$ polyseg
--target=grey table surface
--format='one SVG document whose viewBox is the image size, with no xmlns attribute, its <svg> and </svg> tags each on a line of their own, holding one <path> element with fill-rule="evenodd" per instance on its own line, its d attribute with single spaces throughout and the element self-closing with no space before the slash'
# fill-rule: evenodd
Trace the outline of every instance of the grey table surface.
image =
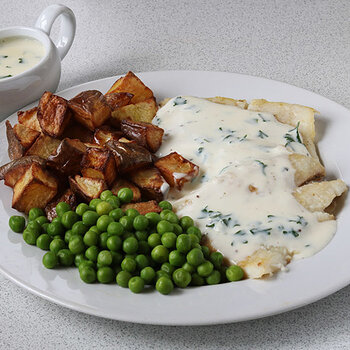
<svg viewBox="0 0 350 350">
<path fill-rule="evenodd" d="M 281 81 L 314 91 L 350 108 L 350 1 L 309 1 L 283 0 L 253 1 L 184 1 L 66 0 L 65 4 L 75 12 L 77 19 L 76 39 L 62 66 L 62 76 L 59 90 L 92 80 L 124 73 L 129 69 L 135 72 L 178 69 L 208 70 L 234 72 L 259 76 Z M 64 349 L 68 348 L 163 349 L 343 349 L 350 348 L 350 286 L 320 301 L 287 313 L 263 319 L 235 324 L 199 327 L 164 327 L 126 323 L 103 319 L 79 313 L 56 305 L 33 295 L 0 276 L 0 349 Z M 53 2 L 40 0 L 1 1 L 0 27 L 16 25 L 33 25 L 41 10 Z M 52 33 L 57 33 L 57 24 Z"/>
</svg>

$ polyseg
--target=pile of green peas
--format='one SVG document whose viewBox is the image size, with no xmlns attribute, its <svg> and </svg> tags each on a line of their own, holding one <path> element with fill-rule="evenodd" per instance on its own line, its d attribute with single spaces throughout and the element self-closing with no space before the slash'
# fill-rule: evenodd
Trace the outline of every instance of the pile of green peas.
<svg viewBox="0 0 350 350">
<path fill-rule="evenodd" d="M 103 191 L 99 199 L 92 199 L 89 204 L 81 203 L 74 210 L 65 202 L 58 203 L 56 207 L 57 217 L 50 223 L 42 209 L 33 208 L 29 211 L 28 225 L 23 216 L 12 216 L 9 220 L 9 226 L 14 232 L 23 233 L 23 239 L 27 243 L 48 251 L 41 260 L 46 268 L 67 267 L 75 265 L 79 269 L 80 278 L 87 283 L 110 283 L 115 282 L 122 287 L 128 287 L 133 293 L 140 293 L 148 285 L 154 285 L 157 291 L 165 295 L 171 293 L 175 286 L 182 288 L 189 286 L 213 285 L 230 281 L 237 281 L 242 279 L 244 275 L 243 270 L 238 265 L 224 266 L 222 253 L 210 252 L 209 248 L 200 244 L 202 236 L 201 231 L 195 226 L 192 218 L 185 216 L 180 218 L 173 212 L 171 203 L 163 201 L 158 204 L 163 210 L 159 213 L 151 212 L 141 216 L 136 209 L 130 208 L 122 211 L 121 205 L 132 201 L 133 193 L 130 188 L 122 188 L 116 197 L 110 190 Z"/>
</svg>

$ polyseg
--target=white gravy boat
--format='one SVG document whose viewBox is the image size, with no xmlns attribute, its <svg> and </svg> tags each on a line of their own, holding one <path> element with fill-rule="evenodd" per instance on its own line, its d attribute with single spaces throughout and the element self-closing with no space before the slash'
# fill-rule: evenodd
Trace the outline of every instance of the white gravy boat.
<svg viewBox="0 0 350 350">
<path fill-rule="evenodd" d="M 49 91 L 54 92 L 58 85 L 61 73 L 61 61 L 66 55 L 72 44 L 75 35 L 76 23 L 74 13 L 66 6 L 54 4 L 48 7 L 42 12 L 36 22 L 34 27 L 27 27 L 19 26 L 0 29 L 0 39 L 16 36 L 24 36 L 35 39 L 41 42 L 45 49 L 45 53 L 40 62 L 31 68 L 17 75 L 0 80 L 0 120 L 2 120 L 20 108 L 40 98 L 44 91 Z M 60 30 L 57 46 L 52 42 L 49 36 L 52 25 L 58 16 L 62 16 L 62 20 Z"/>
</svg>

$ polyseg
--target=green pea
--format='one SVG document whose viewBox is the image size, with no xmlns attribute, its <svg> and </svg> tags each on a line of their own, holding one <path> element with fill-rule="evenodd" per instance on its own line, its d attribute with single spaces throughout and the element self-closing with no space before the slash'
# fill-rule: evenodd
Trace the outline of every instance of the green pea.
<svg viewBox="0 0 350 350">
<path fill-rule="evenodd" d="M 97 279 L 100 283 L 107 284 L 112 282 L 115 278 L 115 274 L 112 268 L 108 266 L 104 266 L 97 269 Z"/>
<path fill-rule="evenodd" d="M 53 223 L 57 222 L 62 223 L 61 218 L 60 218 L 56 216 L 56 217 L 52 219 L 51 223 Z"/>
<path fill-rule="evenodd" d="M 156 276 L 155 270 L 151 267 L 149 266 L 145 266 L 140 272 L 140 277 L 144 280 L 145 284 L 151 284 L 154 280 Z"/>
<path fill-rule="evenodd" d="M 202 236 L 200 229 L 198 229 L 198 228 L 194 226 L 191 226 L 186 229 L 187 234 L 195 234 L 198 238 L 200 241 Z"/>
<path fill-rule="evenodd" d="M 74 254 L 80 254 L 84 252 L 85 251 L 85 247 L 83 239 L 83 237 L 79 235 L 73 235 L 69 241 L 68 246 L 70 251 Z"/>
<path fill-rule="evenodd" d="M 163 277 L 170 278 L 172 277 L 166 272 L 162 270 L 158 270 L 156 273 L 156 282 L 159 278 Z"/>
<path fill-rule="evenodd" d="M 27 231 L 31 231 L 37 234 L 38 235 L 40 235 L 42 232 L 42 228 L 40 224 L 35 221 L 30 221 L 27 226 L 25 230 Z"/>
<path fill-rule="evenodd" d="M 192 248 L 199 247 L 200 247 L 199 242 L 200 242 L 198 238 L 195 234 L 188 234 L 188 235 L 190 238 L 191 242 L 191 246 Z"/>
<path fill-rule="evenodd" d="M 217 270 L 213 270 L 213 271 L 207 278 L 206 276 L 206 281 L 208 285 L 212 285 L 219 284 L 221 279 L 221 275 L 219 271 Z"/>
<path fill-rule="evenodd" d="M 165 247 L 170 249 L 175 248 L 176 244 L 177 237 L 175 233 L 171 232 L 165 232 L 167 233 L 163 233 L 161 237 L 161 242 Z"/>
<path fill-rule="evenodd" d="M 98 240 L 99 236 L 96 232 L 90 230 L 86 232 L 83 238 L 83 241 L 85 245 L 89 247 L 94 246 L 96 246 L 98 244 Z"/>
<path fill-rule="evenodd" d="M 197 266 L 198 266 L 204 262 L 204 256 L 202 250 L 198 248 L 194 248 L 190 251 L 189 251 L 186 257 L 188 263 L 196 267 Z"/>
<path fill-rule="evenodd" d="M 142 254 L 147 255 L 150 253 L 150 247 L 147 241 L 139 241 L 138 243 L 139 247 L 138 249 L 138 253 Z"/>
<path fill-rule="evenodd" d="M 94 283 L 96 280 L 96 272 L 93 267 L 85 266 L 83 268 L 79 270 L 79 272 L 81 280 L 85 282 L 86 283 Z"/>
<path fill-rule="evenodd" d="M 99 252 L 99 248 L 96 246 L 92 246 L 88 248 L 87 248 L 85 252 L 85 257 L 89 260 L 95 262 L 97 261 L 97 257 Z"/>
<path fill-rule="evenodd" d="M 104 232 L 100 234 L 98 238 L 98 246 L 102 249 L 107 249 L 107 241 L 109 237 L 109 234 L 106 232 Z"/>
<path fill-rule="evenodd" d="M 191 248 L 191 241 L 190 237 L 186 234 L 182 234 L 178 236 L 176 242 L 176 249 L 181 252 L 183 253 L 187 253 Z"/>
<path fill-rule="evenodd" d="M 169 294 L 173 291 L 174 287 L 173 283 L 171 279 L 167 277 L 161 277 L 157 280 L 156 285 L 156 290 L 160 293 L 164 295 L 168 295 Z"/>
<path fill-rule="evenodd" d="M 36 243 L 36 241 L 40 234 L 34 231 L 29 230 L 25 229 L 23 232 L 23 236 L 22 236 L 25 242 L 30 245 L 35 245 Z"/>
<path fill-rule="evenodd" d="M 113 210 L 108 214 L 114 219 L 112 220 L 119 221 L 124 215 L 124 213 L 122 209 L 118 208 Z"/>
<path fill-rule="evenodd" d="M 173 232 L 174 227 L 173 224 L 165 220 L 162 220 L 158 222 L 157 227 L 157 232 L 160 234 L 162 234 L 166 232 Z"/>
<path fill-rule="evenodd" d="M 92 226 L 88 229 L 98 234 L 102 233 L 98 230 L 97 226 L 93 225 L 95 226 Z"/>
<path fill-rule="evenodd" d="M 212 263 L 209 261 L 205 261 L 197 267 L 197 272 L 200 276 L 204 277 L 208 277 L 212 272 L 214 267 Z"/>
<path fill-rule="evenodd" d="M 88 261 L 85 259 L 85 255 L 82 253 L 80 254 L 75 255 L 74 259 L 74 263 L 76 267 L 79 267 L 80 263 L 84 261 Z"/>
<path fill-rule="evenodd" d="M 165 201 L 162 201 L 158 203 L 159 207 L 161 207 L 164 211 L 165 209 L 172 210 L 172 204 L 170 202 L 163 200 Z"/>
<path fill-rule="evenodd" d="M 144 282 L 142 278 L 138 276 L 134 276 L 129 280 L 128 285 L 129 289 L 134 293 L 140 293 L 144 288 Z"/>
<path fill-rule="evenodd" d="M 137 267 L 137 263 L 136 262 L 133 258 L 127 257 L 125 257 L 121 263 L 121 267 L 123 271 L 126 271 L 131 273 L 135 271 Z"/>
<path fill-rule="evenodd" d="M 66 246 L 65 242 L 61 239 L 53 239 L 50 244 L 49 247 L 50 251 L 54 252 L 56 254 L 62 249 L 66 248 Z"/>
<path fill-rule="evenodd" d="M 35 220 L 38 224 L 42 225 L 46 223 L 49 223 L 49 221 L 46 216 L 40 216 L 35 219 Z"/>
<path fill-rule="evenodd" d="M 144 255 L 142 254 L 138 254 L 135 258 L 135 260 L 137 264 L 137 269 L 140 270 L 141 270 L 146 267 L 149 266 L 149 262 L 148 258 Z"/>
<path fill-rule="evenodd" d="M 101 202 L 102 202 L 102 200 L 98 198 L 94 199 L 93 199 L 89 202 L 89 206 L 92 210 L 96 211 L 97 204 Z"/>
<path fill-rule="evenodd" d="M 174 250 L 169 253 L 169 263 L 174 266 L 179 267 L 180 267 L 186 262 L 186 258 L 184 254 L 177 250 Z"/>
<path fill-rule="evenodd" d="M 124 288 L 126 288 L 128 287 L 128 283 L 130 279 L 133 276 L 127 271 L 123 271 L 123 270 L 119 272 L 116 277 L 116 281 L 118 285 Z"/>
<path fill-rule="evenodd" d="M 104 201 L 109 197 L 114 196 L 112 192 L 113 191 L 107 190 L 103 191 L 100 195 L 100 199 L 103 201 Z"/>
<path fill-rule="evenodd" d="M 187 262 L 185 262 L 185 263 L 182 267 L 183 269 L 191 274 L 195 272 L 196 268 L 192 265 Z"/>
<path fill-rule="evenodd" d="M 202 251 L 205 258 L 205 259 L 209 259 L 210 257 L 210 249 L 206 246 L 202 245 L 204 246 L 201 246 Z"/>
<path fill-rule="evenodd" d="M 92 261 L 88 260 L 83 260 L 79 263 L 78 270 L 79 268 L 79 272 L 85 267 L 90 267 L 94 269 L 96 268 L 96 264 Z"/>
<path fill-rule="evenodd" d="M 79 221 L 79 217 L 77 213 L 73 211 L 68 211 L 64 213 L 63 214 L 61 218 L 62 225 L 67 229 L 71 229 L 75 222 Z"/>
<path fill-rule="evenodd" d="M 72 231 L 73 230 L 67 230 L 64 236 L 64 240 L 66 244 L 68 244 L 71 237 L 73 236 Z"/>
<path fill-rule="evenodd" d="M 163 220 L 165 220 L 173 224 L 178 224 L 179 220 L 178 216 L 173 212 L 171 212 L 167 213 L 164 217 L 161 216 Z"/>
<path fill-rule="evenodd" d="M 108 215 L 113 209 L 112 205 L 109 203 L 105 201 L 102 201 L 97 204 L 96 209 L 97 214 L 101 216 L 104 215 Z"/>
<path fill-rule="evenodd" d="M 133 254 L 137 252 L 138 248 L 138 242 L 136 238 L 134 237 L 130 237 L 126 239 L 125 239 L 123 243 L 123 251 L 127 254 Z"/>
<path fill-rule="evenodd" d="M 68 267 L 73 265 L 74 261 L 74 254 L 68 249 L 60 249 L 62 250 L 58 251 L 57 255 L 60 265 Z"/>
<path fill-rule="evenodd" d="M 108 237 L 106 244 L 108 249 L 111 251 L 116 252 L 120 250 L 122 245 L 122 241 L 120 237 L 115 235 L 111 235 L 113 236 Z"/>
<path fill-rule="evenodd" d="M 119 208 L 120 204 L 120 202 L 119 198 L 113 195 L 104 200 L 111 205 L 113 209 L 115 209 Z"/>
<path fill-rule="evenodd" d="M 151 252 L 151 256 L 154 261 L 161 264 L 167 261 L 169 257 L 169 252 L 167 248 L 162 245 L 157 245 L 159 246 L 154 247 Z"/>
<path fill-rule="evenodd" d="M 199 276 L 197 273 L 193 273 L 192 276 L 191 285 L 196 286 L 200 286 L 204 285 L 205 281 L 203 277 Z"/>
<path fill-rule="evenodd" d="M 148 235 L 147 231 L 136 231 L 135 233 L 135 237 L 136 237 L 138 241 L 145 241 L 147 240 L 149 235 Z"/>
<path fill-rule="evenodd" d="M 30 221 L 32 221 L 41 216 L 45 216 L 44 211 L 42 209 L 38 208 L 33 208 L 29 210 L 28 219 Z"/>
<path fill-rule="evenodd" d="M 123 188 L 118 191 L 118 197 L 122 203 L 128 203 L 132 201 L 133 197 L 133 191 L 131 189 L 127 188 Z"/>
<path fill-rule="evenodd" d="M 241 280 L 244 276 L 244 272 L 240 266 L 236 265 L 232 265 L 228 267 L 226 271 L 226 276 L 229 282 L 237 281 Z"/>
<path fill-rule="evenodd" d="M 170 214 L 174 212 L 171 211 L 173 210 L 165 209 L 161 211 L 160 216 L 162 220 L 167 220 L 165 219 L 166 215 L 170 213 Z"/>
<path fill-rule="evenodd" d="M 83 236 L 89 229 L 82 221 L 77 221 L 72 227 L 72 231 L 73 235 L 79 235 Z"/>
<path fill-rule="evenodd" d="M 125 215 L 133 218 L 133 219 L 137 216 L 141 214 L 137 211 L 137 210 L 133 208 L 130 208 L 125 210 Z"/>
<path fill-rule="evenodd" d="M 42 262 L 45 267 L 49 269 L 51 269 L 55 268 L 58 264 L 58 258 L 56 254 L 50 251 L 51 252 L 47 252 L 43 257 Z"/>
<path fill-rule="evenodd" d="M 102 250 L 98 255 L 97 260 L 97 264 L 99 264 L 101 266 L 107 266 L 111 265 L 113 260 L 111 252 L 107 250 Z"/>
<path fill-rule="evenodd" d="M 182 227 L 178 224 L 175 223 L 173 224 L 174 228 L 174 233 L 177 235 L 179 235 L 183 233 L 183 231 Z"/>
<path fill-rule="evenodd" d="M 121 261 L 123 260 L 124 256 L 119 252 L 117 252 L 111 251 L 112 259 L 112 267 L 120 267 Z M 121 268 L 120 269 L 121 271 Z"/>
<path fill-rule="evenodd" d="M 173 272 L 175 271 L 175 267 L 168 262 L 164 262 L 161 266 L 161 270 L 165 272 L 170 276 L 172 276 Z"/>
<path fill-rule="evenodd" d="M 97 228 L 101 231 L 99 232 L 103 232 L 107 231 L 107 228 L 110 223 L 113 222 L 113 218 L 107 215 L 103 215 L 99 217 L 96 224 Z"/>
<path fill-rule="evenodd" d="M 142 215 L 139 215 L 135 217 L 133 222 L 133 226 L 135 230 L 140 230 L 138 231 L 146 230 L 149 225 L 149 221 L 146 217 Z"/>
<path fill-rule="evenodd" d="M 133 234 L 135 233 L 129 232 L 125 232 L 122 237 L 122 239 L 123 241 L 130 237 L 132 237 L 136 238 L 137 237 Z"/>
<path fill-rule="evenodd" d="M 159 214 L 154 212 L 150 212 L 145 214 L 145 217 L 149 220 L 150 226 L 155 227 L 161 219 Z"/>
<path fill-rule="evenodd" d="M 186 230 L 190 227 L 194 225 L 194 222 L 192 218 L 188 216 L 183 216 L 180 220 L 180 224 L 183 229 Z"/>
<path fill-rule="evenodd" d="M 13 231 L 17 233 L 22 233 L 25 227 L 25 218 L 21 216 L 11 216 L 9 220 L 9 226 L 11 229 Z"/>
<path fill-rule="evenodd" d="M 109 235 L 113 235 L 122 236 L 123 232 L 124 234 L 124 229 L 123 225 L 118 222 L 112 222 L 108 225 L 107 230 L 107 231 Z"/>
<path fill-rule="evenodd" d="M 91 210 L 88 210 L 84 212 L 82 216 L 82 222 L 87 226 L 91 226 L 95 225 L 99 217 L 99 216 L 96 212 Z"/>
<path fill-rule="evenodd" d="M 213 264 L 215 268 L 220 269 L 218 268 L 222 265 L 223 259 L 223 255 L 219 252 L 212 252 L 210 255 L 210 259 L 209 259 Z"/>
<path fill-rule="evenodd" d="M 85 203 L 81 203 L 76 207 L 75 211 L 79 216 L 83 216 L 84 213 L 89 210 L 90 207 Z"/>
<path fill-rule="evenodd" d="M 71 211 L 71 208 L 69 204 L 65 202 L 61 202 L 56 205 L 56 212 L 58 217 L 62 217 L 64 213 L 69 212 L 67 211 Z"/>
<path fill-rule="evenodd" d="M 183 269 L 182 268 L 178 268 L 180 269 L 175 270 L 172 276 L 173 278 L 174 283 L 179 287 L 182 288 L 186 288 L 191 281 L 191 274 Z"/>
<path fill-rule="evenodd" d="M 51 222 L 47 227 L 47 233 L 52 237 L 56 236 L 57 235 L 62 235 L 64 233 L 64 229 L 63 225 L 59 222 Z"/>
<path fill-rule="evenodd" d="M 42 234 L 37 238 L 36 243 L 37 247 L 43 250 L 49 250 L 52 239 L 48 234 Z"/>
<path fill-rule="evenodd" d="M 42 227 L 42 231 L 43 233 L 47 233 L 47 229 L 49 224 L 49 222 L 45 223 L 44 223 L 40 226 Z"/>
<path fill-rule="evenodd" d="M 124 216 L 120 218 L 119 223 L 123 226 L 125 230 L 130 231 L 133 229 L 133 218 L 129 216 Z"/>
<path fill-rule="evenodd" d="M 148 238 L 147 241 L 150 247 L 152 248 L 156 247 L 156 246 L 161 244 L 161 237 L 160 235 L 156 233 L 152 233 Z"/>
</svg>

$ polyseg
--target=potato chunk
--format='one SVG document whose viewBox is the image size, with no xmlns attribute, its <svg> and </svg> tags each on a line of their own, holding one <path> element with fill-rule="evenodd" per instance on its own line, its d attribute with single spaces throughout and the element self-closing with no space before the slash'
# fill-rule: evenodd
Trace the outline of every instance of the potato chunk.
<svg viewBox="0 0 350 350">
<path fill-rule="evenodd" d="M 75 175 L 75 177 L 69 177 L 69 181 L 71 189 L 74 193 L 88 202 L 92 199 L 99 198 L 100 194 L 107 189 L 106 182 L 100 179 L 96 179 L 85 177 L 79 175 Z"/>
<path fill-rule="evenodd" d="M 80 172 L 80 164 L 84 154 L 86 150 L 86 145 L 77 139 L 73 139 L 65 138 L 60 143 L 58 147 L 55 152 L 48 157 L 47 161 L 47 165 L 65 175 L 74 175 Z"/>
<path fill-rule="evenodd" d="M 118 178 L 114 183 L 111 189 L 111 190 L 114 195 L 118 195 L 119 190 L 123 188 L 129 188 L 131 189 L 133 193 L 133 197 L 132 202 L 137 202 L 141 200 L 141 193 L 139 188 L 131 182 L 127 180 L 122 178 Z"/>
<path fill-rule="evenodd" d="M 321 165 L 319 161 L 312 157 L 307 156 L 300 154 L 294 153 L 289 155 L 289 159 L 292 165 L 295 170 L 294 178 L 296 186 L 299 186 L 309 181 L 319 179 L 325 176 L 325 168 Z"/>
<path fill-rule="evenodd" d="M 129 104 L 130 103 L 133 96 L 133 94 L 125 92 L 120 92 L 118 93 L 107 93 L 105 96 L 107 103 L 110 107 L 112 111 Z"/>
<path fill-rule="evenodd" d="M 24 149 L 27 149 L 33 144 L 36 139 L 40 134 L 41 133 L 33 129 L 31 129 L 21 124 L 15 124 L 13 128 L 14 133 L 17 138 L 20 142 Z"/>
<path fill-rule="evenodd" d="M 94 142 L 95 142 L 100 145 L 104 145 L 106 143 L 110 140 L 114 140 L 117 141 L 121 138 L 123 134 L 121 131 L 117 131 L 108 126 L 102 126 L 102 127 L 95 130 L 94 135 Z"/>
<path fill-rule="evenodd" d="M 57 204 L 61 202 L 65 202 L 65 203 L 69 204 L 72 210 L 75 210 L 77 202 L 77 200 L 76 196 L 69 187 L 63 194 L 54 200 L 49 203 L 45 206 L 45 212 L 47 217 L 49 221 L 52 221 L 56 216 L 57 218 L 56 208 Z"/>
<path fill-rule="evenodd" d="M 157 168 L 153 167 L 149 167 L 151 168 L 141 169 L 134 171 L 130 174 L 131 180 L 133 182 L 139 187 L 144 198 L 153 199 L 159 202 L 159 201 L 163 200 L 168 191 L 170 186 L 165 180 Z"/>
<path fill-rule="evenodd" d="M 67 126 L 64 132 L 61 136 L 60 138 L 62 139 L 66 138 L 73 139 L 78 139 L 83 142 L 86 143 L 93 142 L 94 140 L 94 135 L 93 131 L 90 130 L 79 123 L 73 118 L 72 118 L 70 122 Z"/>
<path fill-rule="evenodd" d="M 69 122 L 72 114 L 68 106 L 68 102 L 63 98 L 59 96 L 54 95 L 50 92 L 45 92 L 42 96 L 39 102 L 37 116 L 40 126 L 43 132 L 48 135 L 56 138 L 62 135 L 65 128 Z"/>
<path fill-rule="evenodd" d="M 133 72 L 129 71 L 124 77 L 118 79 L 107 92 L 106 95 L 112 93 L 127 92 L 133 94 L 131 101 L 134 104 L 148 99 L 153 97 L 153 92 L 147 87 L 143 83 Z"/>
<path fill-rule="evenodd" d="M 58 183 L 55 177 L 51 176 L 47 171 L 43 170 L 39 164 L 34 162 L 24 173 L 15 185 L 13 194 L 12 207 L 24 213 L 28 213 L 30 209 L 35 207 L 44 208 L 51 200 L 55 196 L 57 192 Z"/>
<path fill-rule="evenodd" d="M 299 203 L 307 209 L 312 212 L 321 212 L 329 206 L 333 201 L 336 197 L 340 196 L 347 191 L 347 186 L 342 180 L 338 179 L 336 180 L 310 183 L 296 189 L 296 190 L 293 194 Z"/>
<path fill-rule="evenodd" d="M 134 104 L 130 104 L 117 109 L 111 113 L 111 124 L 117 127 L 119 127 L 121 121 L 128 118 L 134 121 L 139 122 L 145 122 L 150 123 L 153 119 L 156 114 L 158 108 L 155 100 L 153 97 L 144 101 Z"/>
<path fill-rule="evenodd" d="M 215 96 L 217 97 L 207 98 L 207 100 L 208 100 L 215 103 L 227 105 L 230 105 L 238 107 L 242 109 L 246 109 L 248 108 L 248 104 L 246 100 L 239 100 L 230 98 Z"/>
<path fill-rule="evenodd" d="M 177 153 L 173 152 L 168 155 L 157 160 L 154 164 L 159 170 L 171 187 L 175 187 L 180 190 L 186 182 L 189 182 L 198 175 L 199 167 L 186 159 Z"/>
<path fill-rule="evenodd" d="M 125 173 L 136 170 L 136 169 L 150 165 L 153 161 L 151 153 L 146 149 L 134 143 L 127 143 L 116 141 L 108 141 L 105 146 L 111 151 L 114 156 L 117 169 L 117 171 L 121 173 Z"/>
<path fill-rule="evenodd" d="M 132 208 L 132 209 L 136 209 L 140 214 L 140 215 L 144 215 L 150 212 L 154 212 L 159 213 L 162 211 L 162 207 L 161 209 L 158 204 L 155 200 L 151 200 L 151 201 L 135 203 L 129 203 L 122 206 L 122 209 L 125 210 Z"/>
<path fill-rule="evenodd" d="M 36 107 L 26 111 L 19 111 L 17 112 L 18 120 L 19 123 L 29 128 L 37 131 L 40 132 L 42 131 L 38 120 L 37 115 L 38 108 Z"/>
<path fill-rule="evenodd" d="M 7 120 L 5 124 L 6 126 L 6 133 L 8 144 L 8 153 L 10 160 L 13 160 L 21 158 L 24 154 L 25 153 L 25 149 L 17 138 L 11 125 L 9 121 Z"/>
<path fill-rule="evenodd" d="M 69 106 L 73 111 L 73 115 L 76 120 L 80 123 L 85 126 L 92 131 L 106 122 L 110 118 L 111 114 L 111 109 L 107 103 L 106 99 L 102 93 L 96 90 L 90 90 L 82 92 L 73 98 L 68 102 Z"/>
<path fill-rule="evenodd" d="M 152 124 L 151 123 L 137 122 L 127 119 L 121 121 L 121 131 L 129 138 L 134 140 L 140 145 L 147 148 L 149 150 L 154 153 L 158 150 L 161 145 L 164 132 L 164 130 L 159 127 Z"/>
<path fill-rule="evenodd" d="M 47 135 L 41 134 L 36 140 L 26 153 L 26 155 L 35 155 L 40 157 L 44 159 L 48 159 L 49 156 L 55 152 L 61 141 L 58 139 L 53 138 Z"/>
<path fill-rule="evenodd" d="M 116 170 L 115 161 L 113 156 L 111 152 L 105 149 L 89 148 L 84 155 L 82 159 L 81 166 L 81 171 L 84 177 L 88 177 L 100 179 L 104 180 L 108 186 L 112 184 L 116 177 Z"/>
<path fill-rule="evenodd" d="M 44 167 L 45 162 L 42 158 L 35 156 L 24 156 L 24 157 L 14 160 L 0 167 L 0 180 L 4 180 L 5 185 L 13 188 L 17 182 L 24 173 L 31 165 L 31 164 L 35 162 Z"/>
</svg>

